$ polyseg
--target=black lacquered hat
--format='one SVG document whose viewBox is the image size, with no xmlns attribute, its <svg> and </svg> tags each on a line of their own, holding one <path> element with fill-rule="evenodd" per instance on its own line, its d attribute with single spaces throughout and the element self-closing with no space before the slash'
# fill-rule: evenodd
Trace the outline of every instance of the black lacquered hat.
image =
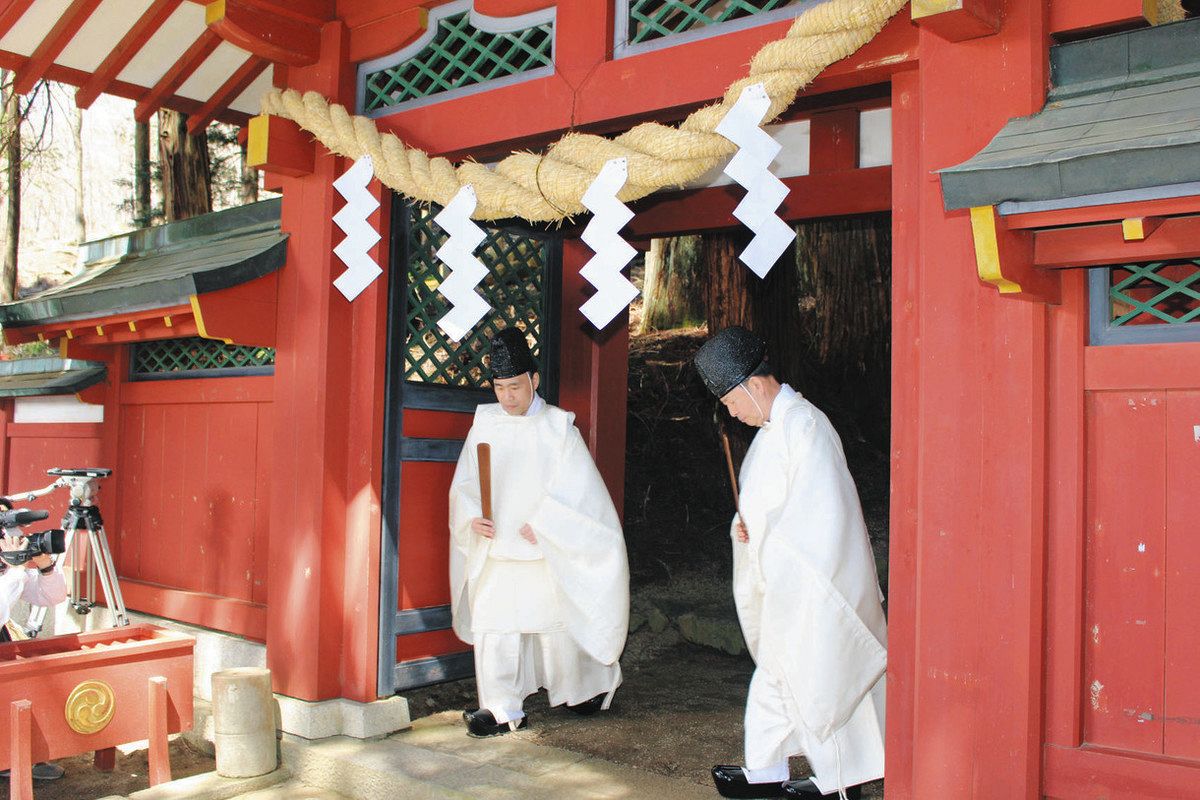
<svg viewBox="0 0 1200 800">
<path fill-rule="evenodd" d="M 696 353 L 693 359 L 695 367 L 709 390 L 719 398 L 731 391 L 748 378 L 764 360 L 766 353 L 766 343 L 755 334 L 738 325 L 724 329 L 707 341 Z"/>
<path fill-rule="evenodd" d="M 526 373 L 533 373 L 537 371 L 536 363 L 533 358 L 524 333 L 516 328 L 504 328 L 490 341 L 490 367 L 493 379 L 502 379 L 514 377 Z"/>
</svg>

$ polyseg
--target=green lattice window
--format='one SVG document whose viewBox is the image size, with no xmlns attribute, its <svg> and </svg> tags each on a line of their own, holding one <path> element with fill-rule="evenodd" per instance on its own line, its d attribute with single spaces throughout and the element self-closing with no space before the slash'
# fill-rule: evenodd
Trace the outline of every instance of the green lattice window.
<svg viewBox="0 0 1200 800">
<path fill-rule="evenodd" d="M 450 341 L 437 325 L 437 321 L 451 306 L 436 289 L 449 271 L 435 254 L 447 236 L 433 220 L 438 208 L 410 207 L 408 225 L 405 381 L 469 388 L 485 388 L 490 386 L 484 363 L 488 342 L 500 328 L 515 326 L 525 331 L 544 383 L 553 379 L 554 364 L 546 362 L 551 348 L 553 299 L 551 284 L 558 260 L 555 240 L 508 229 L 484 227 L 488 237 L 474 253 L 490 270 L 477 290 L 492 307 L 492 315 L 486 318 L 459 342 Z"/>
<path fill-rule="evenodd" d="M 624 0 L 626 24 L 626 43 L 632 45 L 763 13 L 796 4 L 801 0 Z"/>
<path fill-rule="evenodd" d="M 530 72 L 553 64 L 553 22 L 547 22 L 513 32 L 493 33 L 473 27 L 467 10 L 438 19 L 435 36 L 421 51 L 393 65 L 371 70 L 379 62 L 366 66 L 361 105 L 365 113 L 381 111 L 411 101 L 470 86 Z"/>
<path fill-rule="evenodd" d="M 255 374 L 272 374 L 275 361 L 275 349 L 270 347 L 235 345 L 227 345 L 220 341 L 195 337 L 137 343 L 133 348 L 131 362 L 131 379 L 136 380 L 147 380 L 179 378 L 226 377 Z"/>
<path fill-rule="evenodd" d="M 1092 270 L 1090 285 L 1092 337 L 1094 343 L 1194 340 L 1200 339 L 1200 259 L 1175 259 L 1147 263 L 1118 265 Z"/>
</svg>

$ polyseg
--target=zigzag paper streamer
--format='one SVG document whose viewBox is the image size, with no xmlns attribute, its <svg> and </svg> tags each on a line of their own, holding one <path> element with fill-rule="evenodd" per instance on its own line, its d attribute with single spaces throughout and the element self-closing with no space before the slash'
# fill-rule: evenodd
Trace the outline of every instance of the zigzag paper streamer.
<svg viewBox="0 0 1200 800">
<path fill-rule="evenodd" d="M 732 214 L 756 235 L 738 258 L 761 278 L 765 277 L 795 236 L 795 231 L 776 214 L 777 209 L 789 192 L 787 186 L 770 172 L 770 166 L 782 146 L 759 126 L 771 103 L 763 84 L 757 83 L 745 87 L 734 105 L 715 128 L 716 132 L 738 145 L 739 149 L 724 168 L 724 173 L 746 189 L 747 193 Z"/>
<path fill-rule="evenodd" d="M 470 219 L 478 201 L 473 187 L 465 184 L 433 220 L 450 236 L 437 252 L 437 256 L 452 270 L 437 288 L 445 299 L 453 304 L 453 308 L 438 320 L 439 327 L 455 342 L 460 340 L 492 309 L 474 289 L 489 272 L 484 264 L 472 254 L 486 236 L 485 232 Z"/>
<path fill-rule="evenodd" d="M 366 189 L 374 175 L 372 158 L 365 156 L 356 161 L 346 172 L 333 182 L 333 186 L 346 201 L 342 209 L 333 216 L 333 222 L 346 234 L 346 238 L 334 248 L 334 253 L 348 268 L 333 281 L 334 286 L 351 302 L 380 275 L 382 270 L 368 252 L 381 238 L 379 233 L 367 220 L 379 206 L 378 200 Z"/>
<path fill-rule="evenodd" d="M 621 272 L 636 254 L 636 250 L 619 235 L 619 231 L 633 218 L 634 213 L 618 199 L 617 195 L 627 180 L 627 159 L 618 158 L 607 161 L 582 197 L 582 204 L 594 214 L 580 237 L 596 253 L 579 272 L 598 291 L 579 309 L 597 329 L 604 329 L 638 294 L 638 290 Z"/>
</svg>

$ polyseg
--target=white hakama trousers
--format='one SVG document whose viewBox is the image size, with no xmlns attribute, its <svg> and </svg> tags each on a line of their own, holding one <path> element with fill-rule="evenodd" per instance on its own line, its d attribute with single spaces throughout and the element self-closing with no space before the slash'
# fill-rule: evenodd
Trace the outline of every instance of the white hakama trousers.
<svg viewBox="0 0 1200 800">
<path fill-rule="evenodd" d="M 882 778 L 884 773 L 885 678 L 881 678 L 859 705 L 846 723 L 824 742 L 819 741 L 804 729 L 785 686 L 760 667 L 753 674 L 747 698 L 745 717 L 745 763 L 747 780 L 754 782 L 769 782 L 789 780 L 787 759 L 792 756 L 805 755 L 813 771 L 813 781 L 822 793 L 833 794 L 841 787 L 853 786 Z"/>
<path fill-rule="evenodd" d="M 557 613 L 558 603 L 553 582 L 544 561 L 509 561 L 489 559 L 480 576 L 472 603 L 472 631 L 474 635 L 474 659 L 480 707 L 491 712 L 499 724 L 524 717 L 523 700 L 543 688 L 547 689 L 550 706 L 579 704 L 602 694 L 607 695 L 602 708 L 607 709 L 622 677 L 619 663 L 603 664 L 584 651 L 567 632 Z"/>
</svg>

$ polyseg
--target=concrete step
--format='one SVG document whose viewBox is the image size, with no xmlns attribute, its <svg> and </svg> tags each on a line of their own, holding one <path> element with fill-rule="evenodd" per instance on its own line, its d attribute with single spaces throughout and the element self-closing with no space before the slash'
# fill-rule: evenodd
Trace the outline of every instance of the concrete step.
<svg viewBox="0 0 1200 800">
<path fill-rule="evenodd" d="M 311 787 L 297 781 L 289 781 L 273 787 L 237 796 L 234 800 L 346 800 L 345 796 L 335 792 Z"/>
<path fill-rule="evenodd" d="M 714 797 L 712 788 L 627 767 L 577 753 L 537 744 L 531 730 L 483 740 L 468 738 L 459 712 L 446 712 L 414 721 L 412 728 L 382 740 L 365 741 L 339 737 L 313 742 L 286 736 L 281 746 L 283 759 L 294 779 L 307 786 L 332 791 L 354 800 L 471 800 L 482 797 L 500 800 L 642 800 L 687 800 Z"/>
</svg>

